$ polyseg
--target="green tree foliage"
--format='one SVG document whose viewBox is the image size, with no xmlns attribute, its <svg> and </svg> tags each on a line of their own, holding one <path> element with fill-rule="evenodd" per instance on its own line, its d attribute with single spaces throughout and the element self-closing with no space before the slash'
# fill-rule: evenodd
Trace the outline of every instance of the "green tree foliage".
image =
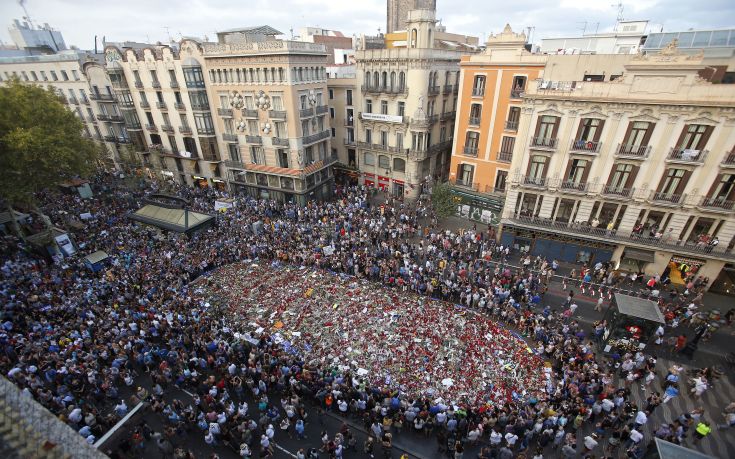
<svg viewBox="0 0 735 459">
<path fill-rule="evenodd" d="M 433 186 L 432 195 L 432 203 L 434 210 L 438 216 L 442 218 L 450 216 L 455 213 L 456 208 L 449 183 L 441 183 Z"/>
<path fill-rule="evenodd" d="M 77 176 L 86 176 L 93 172 L 99 150 L 93 141 L 82 136 L 83 124 L 62 102 L 60 97 L 51 90 L 13 80 L 0 88 L 0 170 L 2 174 L 0 181 L 0 196 L 7 205 L 32 203 L 33 193 Z"/>
</svg>

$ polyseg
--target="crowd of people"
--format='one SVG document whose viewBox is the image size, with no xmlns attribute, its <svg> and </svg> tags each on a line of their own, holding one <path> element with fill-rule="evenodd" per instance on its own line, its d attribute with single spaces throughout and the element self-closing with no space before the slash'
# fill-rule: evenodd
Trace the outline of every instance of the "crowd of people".
<svg viewBox="0 0 735 459">
<path fill-rule="evenodd" d="M 226 444 L 242 457 L 273 455 L 275 441 L 282 435 L 304 436 L 304 424 L 315 422 L 308 409 L 310 402 L 342 416 L 361 420 L 370 437 L 360 445 L 346 423 L 334 436 L 325 431 L 315 448 L 304 447 L 296 457 L 319 457 L 320 452 L 339 458 L 358 448 L 369 455 L 392 455 L 394 436 L 408 430 L 435 437 L 441 454 L 462 459 L 465 449 L 482 441 L 479 458 L 609 457 L 621 450 L 640 458 L 651 437 L 644 428 L 659 405 L 677 396 L 687 379 L 680 367 L 672 367 L 665 376 L 656 373 L 656 358 L 639 351 L 604 357 L 595 353 L 593 342 L 605 328 L 600 322 L 590 330 L 575 320 L 576 301 L 571 291 L 564 304 L 544 305 L 544 293 L 559 262 L 527 257 L 518 268 L 504 265 L 512 250 L 496 242 L 493 229 L 453 232 L 441 229 L 427 199 L 408 204 L 391 198 L 383 206 L 370 205 L 370 191 L 361 187 L 338 189 L 335 200 L 299 205 L 239 197 L 235 208 L 216 215 L 216 226 L 191 236 L 158 231 L 128 220 L 128 213 L 140 207 L 145 193 L 155 190 L 155 184 L 139 190 L 122 187 L 114 176 L 102 174 L 94 181 L 95 196 L 89 200 L 51 190 L 38 196 L 41 210 L 58 226 L 68 226 L 71 215 L 92 214 L 72 232 L 80 252 L 70 258 L 48 260 L 11 235 L 1 241 L 0 294 L 2 316 L 0 370 L 18 386 L 93 443 L 140 401 L 163 420 L 166 428 L 155 432 L 144 421 L 109 451 L 113 457 L 137 456 L 151 441 L 167 457 L 190 458 L 202 453 L 184 448 L 181 437 L 197 433 L 207 446 Z M 200 282 L 217 268 L 248 260 L 322 269 L 380 283 L 397 295 L 423 295 L 458 303 L 522 333 L 533 350 L 551 369 L 541 394 L 503 403 L 409 396 L 399 389 L 383 390 L 360 383 L 349 369 L 303 361 L 265 330 L 251 342 L 242 339 Z M 678 443 L 695 443 L 711 433 L 720 414 L 695 411 L 654 429 L 654 435 Z M 701 305 L 701 296 L 694 286 L 688 293 L 660 301 L 670 323 Z M 212 213 L 216 192 L 181 188 L 177 193 L 190 200 L 192 209 Z M 82 256 L 99 250 L 109 253 L 111 263 L 98 273 L 85 268 Z M 636 404 L 630 394 L 639 382 L 648 392 L 645 404 Z M 193 392 L 193 399 L 165 397 L 176 387 Z M 735 404 L 725 408 L 725 426 L 735 425 Z M 656 335 L 657 344 L 669 342 L 663 328 Z M 590 277 L 606 267 L 582 267 Z M 709 374 L 695 375 L 707 387 Z"/>
</svg>

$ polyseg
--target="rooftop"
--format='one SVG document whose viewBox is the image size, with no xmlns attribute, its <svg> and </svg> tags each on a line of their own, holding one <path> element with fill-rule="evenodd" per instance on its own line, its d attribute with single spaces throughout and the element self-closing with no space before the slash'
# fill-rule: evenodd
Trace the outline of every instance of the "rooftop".
<svg viewBox="0 0 735 459">
<path fill-rule="evenodd" d="M 614 293 L 614 298 L 619 312 L 626 315 L 660 323 L 665 323 L 664 317 L 656 303 L 650 300 L 618 293 Z"/>
</svg>

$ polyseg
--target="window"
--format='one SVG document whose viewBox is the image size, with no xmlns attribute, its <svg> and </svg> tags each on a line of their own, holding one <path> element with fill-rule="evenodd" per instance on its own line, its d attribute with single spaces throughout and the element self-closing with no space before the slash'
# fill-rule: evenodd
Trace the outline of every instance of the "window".
<svg viewBox="0 0 735 459">
<path fill-rule="evenodd" d="M 162 104 L 164 101 L 163 96 L 161 91 L 156 91 L 157 101 Z"/>
<path fill-rule="evenodd" d="M 271 97 L 271 101 L 273 106 L 273 110 L 280 111 L 284 110 L 283 105 L 283 100 L 282 96 L 278 95 L 275 95 Z M 249 95 L 252 105 L 252 101 L 254 99 L 250 96 Z"/>
<path fill-rule="evenodd" d="M 388 156 L 384 155 L 379 155 L 378 159 L 379 161 L 379 167 L 383 169 L 389 169 L 390 167 L 390 159 Z"/>
<path fill-rule="evenodd" d="M 350 89 L 346 90 L 346 105 L 351 106 L 353 103 L 353 97 L 352 90 L 348 90 Z"/>
<path fill-rule="evenodd" d="M 210 106 L 206 92 L 202 91 L 190 91 L 189 94 L 192 109 L 197 110 L 209 110 Z"/>
<path fill-rule="evenodd" d="M 171 83 L 176 83 L 177 79 L 176 75 L 175 70 L 171 69 L 168 70 L 169 78 Z"/>
<path fill-rule="evenodd" d="M 52 70 L 51 72 L 50 70 L 52 80 L 54 81 L 58 81 L 58 78 L 56 72 Z"/>
<path fill-rule="evenodd" d="M 545 174 L 545 168 L 547 160 L 547 157 L 539 155 L 535 155 L 531 157 L 531 161 L 529 165 L 529 170 L 528 175 L 531 179 L 536 180 L 544 178 Z"/>
<path fill-rule="evenodd" d="M 479 143 L 479 132 L 469 131 L 466 134 L 465 150 L 470 149 L 476 155 Z"/>
<path fill-rule="evenodd" d="M 185 113 L 180 113 L 180 120 L 182 127 L 187 128 L 189 127 L 188 119 Z"/>
<path fill-rule="evenodd" d="M 334 119 L 335 117 L 335 109 L 332 107 L 329 108 L 330 115 L 330 119 Z"/>
<path fill-rule="evenodd" d="M 174 92 L 176 105 L 177 104 L 182 104 L 182 100 L 181 93 L 178 91 L 177 91 Z"/>
<path fill-rule="evenodd" d="M 403 149 L 403 141 L 404 137 L 403 133 L 399 132 L 397 133 L 396 134 L 396 148 L 401 149 Z"/>
<path fill-rule="evenodd" d="M 333 89 L 329 89 L 328 92 L 330 101 L 331 100 L 335 99 L 334 98 L 334 93 Z"/>
<path fill-rule="evenodd" d="M 537 127 L 536 137 L 539 139 L 550 139 L 555 137 L 557 127 L 559 118 L 552 116 L 548 116 L 544 115 L 539 119 L 539 123 Z"/>
<path fill-rule="evenodd" d="M 384 147 L 387 147 L 388 145 L 388 132 L 386 131 L 380 131 L 380 145 Z"/>
<path fill-rule="evenodd" d="M 441 126 L 440 131 L 440 142 L 444 142 L 446 139 L 446 135 L 447 131 L 446 126 Z"/>
<path fill-rule="evenodd" d="M 194 88 L 201 88 L 205 87 L 205 84 L 202 70 L 200 66 L 190 66 L 188 67 L 183 67 L 184 79 L 186 83 L 187 87 Z"/>
<path fill-rule="evenodd" d="M 214 132 L 214 128 L 212 119 L 210 114 L 207 113 L 203 114 L 198 113 L 194 115 L 195 120 L 195 124 L 197 131 L 201 134 L 205 134 L 203 133 L 209 134 Z"/>
<path fill-rule="evenodd" d="M 67 81 L 69 80 L 67 72 L 63 70 L 60 71 L 63 81 Z"/>
<path fill-rule="evenodd" d="M 282 121 L 276 121 L 274 124 L 274 134 L 275 136 L 280 138 L 284 138 L 288 137 L 288 134 L 286 130 L 286 123 Z"/>
<path fill-rule="evenodd" d="M 501 142 L 501 147 L 500 151 L 501 153 L 512 154 L 514 147 L 515 137 L 507 136 L 503 136 Z"/>
<path fill-rule="evenodd" d="M 399 74 L 399 91 L 403 92 L 405 89 L 405 74 L 402 70 Z"/>
<path fill-rule="evenodd" d="M 471 106 L 469 121 L 470 126 L 471 125 L 479 125 L 480 123 L 481 114 L 482 110 L 482 106 L 481 104 L 473 103 Z"/>
<path fill-rule="evenodd" d="M 366 99 L 366 113 L 372 113 L 372 100 L 370 99 Z"/>
<path fill-rule="evenodd" d="M 37 75 L 35 71 L 31 71 L 30 73 L 33 80 L 34 81 L 38 81 Z"/>
<path fill-rule="evenodd" d="M 278 163 L 279 167 L 284 168 L 289 168 L 289 158 L 288 151 L 281 149 L 280 148 L 277 152 Z"/>
<path fill-rule="evenodd" d="M 474 77 L 473 88 L 473 96 L 483 96 L 485 88 L 485 80 L 486 82 L 485 76 L 481 75 L 477 75 Z"/>
<path fill-rule="evenodd" d="M 151 79 L 154 84 L 159 82 L 158 81 L 157 74 L 155 70 L 150 70 L 150 73 Z"/>
<path fill-rule="evenodd" d="M 367 166 L 374 166 L 375 164 L 375 158 L 373 154 L 369 152 L 365 152 L 364 155 L 364 164 Z"/>
<path fill-rule="evenodd" d="M 237 144 L 231 143 L 228 146 L 230 160 L 234 161 L 235 162 L 241 162 L 241 160 L 239 148 Z"/>
<path fill-rule="evenodd" d="M 604 124 L 603 120 L 591 118 L 587 118 L 581 120 L 576 139 L 585 142 L 598 142 L 601 135 L 602 127 Z"/>
<path fill-rule="evenodd" d="M 336 130 L 335 128 L 331 128 L 331 137 L 336 137 Z"/>
<path fill-rule="evenodd" d="M 325 121 L 324 123 L 325 118 L 324 116 L 320 116 L 318 117 L 317 118 L 317 132 L 321 132 L 325 130 Z"/>
<path fill-rule="evenodd" d="M 154 125 L 154 120 L 152 116 L 151 112 L 145 112 L 146 118 L 149 125 Z M 101 105 L 100 107 L 105 107 Z"/>
<path fill-rule="evenodd" d="M 43 81 L 48 81 L 48 78 L 45 71 L 40 71 L 40 75 L 41 75 Z"/>
<path fill-rule="evenodd" d="M 405 102 L 401 101 L 397 103 L 398 108 L 397 112 L 398 116 L 405 116 Z"/>
<path fill-rule="evenodd" d="M 381 114 L 387 115 L 388 113 L 388 102 L 386 101 L 381 101 Z"/>
<path fill-rule="evenodd" d="M 79 79 L 80 79 L 77 71 L 76 70 L 72 70 L 72 74 L 73 78 L 75 81 L 79 81 Z"/>
<path fill-rule="evenodd" d="M 229 103 L 229 99 L 228 95 L 224 94 L 220 94 L 219 96 L 220 108 L 225 109 L 226 109 L 230 108 Z"/>
<path fill-rule="evenodd" d="M 677 144 L 677 148 L 680 150 L 692 149 L 690 150 L 703 150 L 707 143 L 710 136 L 715 127 L 704 125 L 686 125 Z"/>
<path fill-rule="evenodd" d="M 513 80 L 512 92 L 511 93 L 512 97 L 519 97 L 525 89 L 527 80 L 525 76 L 515 76 Z"/>
<path fill-rule="evenodd" d="M 393 171 L 398 172 L 405 172 L 406 161 L 400 158 L 395 158 L 393 161 Z"/>
<path fill-rule="evenodd" d="M 507 179 L 508 171 L 502 170 L 498 170 L 497 172 L 495 184 L 495 191 L 504 191 L 506 188 Z"/>
<path fill-rule="evenodd" d="M 173 152 L 179 152 L 175 136 L 169 134 L 168 139 L 170 147 Z"/>
<path fill-rule="evenodd" d="M 265 160 L 263 151 L 263 147 L 254 146 L 250 146 L 250 155 L 251 163 L 256 164 L 265 164 Z"/>
<path fill-rule="evenodd" d="M 198 150 L 195 139 L 191 137 L 184 137 L 183 139 L 185 151 L 186 151 L 190 153 L 192 157 L 198 157 Z"/>
<path fill-rule="evenodd" d="M 574 159 L 570 161 L 569 168 L 566 179 L 570 183 L 579 184 L 583 182 L 586 177 L 585 173 L 587 169 L 587 165 L 588 161 L 583 159 Z"/>
<path fill-rule="evenodd" d="M 634 122 L 629 125 L 628 132 L 624 141 L 624 145 L 630 149 L 632 147 L 646 147 L 650 138 L 653 126 L 653 123 L 645 122 Z"/>
<path fill-rule="evenodd" d="M 307 94 L 301 94 L 299 97 L 300 105 L 300 109 L 303 109 L 301 110 L 308 108 L 308 105 Z"/>
<path fill-rule="evenodd" d="M 611 176 L 608 187 L 611 190 L 619 192 L 621 190 L 625 188 L 631 188 L 627 185 L 635 178 L 631 176 L 634 166 L 630 164 L 617 164 Z"/>
<path fill-rule="evenodd" d="M 468 164 L 460 164 L 458 167 L 457 178 L 457 182 L 461 184 L 469 186 L 473 184 L 474 169 L 474 165 Z"/>
<path fill-rule="evenodd" d="M 672 169 L 667 169 L 667 172 L 659 188 L 659 192 L 661 195 L 668 196 L 679 194 L 686 185 L 683 180 L 686 172 L 684 169 Z"/>
<path fill-rule="evenodd" d="M 370 129 L 366 129 L 365 132 L 365 139 L 366 143 L 372 143 L 372 130 Z"/>
<path fill-rule="evenodd" d="M 305 136 L 309 135 L 309 124 L 310 124 L 308 120 L 303 120 L 301 121 L 302 131 L 302 135 Z"/>
</svg>

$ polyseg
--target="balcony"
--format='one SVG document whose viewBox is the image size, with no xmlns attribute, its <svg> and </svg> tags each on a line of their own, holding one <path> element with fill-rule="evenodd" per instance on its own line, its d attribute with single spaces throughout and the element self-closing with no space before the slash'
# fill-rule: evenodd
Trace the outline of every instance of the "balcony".
<svg viewBox="0 0 735 459">
<path fill-rule="evenodd" d="M 258 110 L 256 109 L 243 109 L 242 108 L 241 113 L 244 118 L 252 118 L 257 119 L 258 117 Z M 228 116 L 232 116 L 231 112 L 230 115 Z"/>
<path fill-rule="evenodd" d="M 504 152 L 502 151 L 497 153 L 497 155 L 496 159 L 498 162 L 511 163 L 512 161 L 513 153 L 511 152 Z"/>
<path fill-rule="evenodd" d="M 518 129 L 518 121 L 506 121 L 505 126 L 505 130 L 510 131 L 517 131 Z"/>
<path fill-rule="evenodd" d="M 299 114 L 300 118 L 304 118 L 308 117 L 313 116 L 314 112 L 315 111 L 311 108 L 305 108 L 299 110 Z"/>
<path fill-rule="evenodd" d="M 316 113 L 317 115 L 326 113 L 330 110 L 329 109 L 327 105 L 319 105 L 321 106 L 316 106 Z"/>
<path fill-rule="evenodd" d="M 398 95 L 405 95 L 408 91 L 407 87 L 402 87 L 394 88 L 375 86 L 370 86 L 362 85 L 361 88 L 362 92 L 367 93 L 381 94 Z"/>
<path fill-rule="evenodd" d="M 331 135 L 331 130 L 324 130 L 324 131 L 309 135 L 302 138 L 303 145 L 307 145 L 315 143 L 321 140 L 329 138 Z"/>
<path fill-rule="evenodd" d="M 159 101 L 156 102 L 156 107 L 161 110 L 167 110 L 167 106 L 165 102 Z"/>
<path fill-rule="evenodd" d="M 90 100 L 85 96 L 84 97 L 80 97 L 80 102 L 85 105 L 89 105 L 90 104 Z"/>
<path fill-rule="evenodd" d="M 126 125 L 126 128 L 129 130 L 141 130 L 142 128 L 141 124 L 138 122 L 134 122 L 136 123 L 131 123 Z"/>
<path fill-rule="evenodd" d="M 226 167 L 230 168 L 245 169 L 245 164 L 239 161 L 227 160 L 225 160 L 224 163 Z"/>
<path fill-rule="evenodd" d="M 110 118 L 110 116 L 106 114 L 97 114 L 96 117 L 97 120 L 102 121 L 111 121 Z"/>
<path fill-rule="evenodd" d="M 483 86 L 482 88 L 473 88 L 472 91 L 472 97 L 483 97 L 484 95 L 485 90 Z"/>
<path fill-rule="evenodd" d="M 461 188 L 468 189 L 468 190 L 478 192 L 480 187 L 479 183 L 472 183 L 474 182 L 458 179 L 453 179 L 449 182 L 456 186 Z"/>
<path fill-rule="evenodd" d="M 650 196 L 649 201 L 657 203 L 663 205 L 679 205 L 682 201 L 685 195 L 678 194 L 658 192 L 659 191 L 652 191 Z"/>
<path fill-rule="evenodd" d="M 437 86 L 429 86 L 427 91 L 430 96 L 438 95 L 440 92 L 440 86 L 436 85 Z"/>
<path fill-rule="evenodd" d="M 614 244 L 620 243 L 638 246 L 696 255 L 703 254 L 715 255 L 727 259 L 735 259 L 735 254 L 727 252 L 727 244 L 720 244 L 714 247 L 685 241 L 644 236 L 629 232 L 622 232 L 615 229 L 610 230 L 600 227 L 593 227 L 587 223 L 557 221 L 547 218 L 517 215 L 503 220 L 507 224 L 560 234 L 581 235 L 595 241 L 604 241 Z"/>
<path fill-rule="evenodd" d="M 440 116 L 440 119 L 443 121 L 448 120 L 452 120 L 454 119 L 456 115 L 456 111 L 451 111 L 447 112 L 443 112 Z"/>
<path fill-rule="evenodd" d="M 570 148 L 570 152 L 584 153 L 595 154 L 599 153 L 602 143 L 597 141 L 581 140 L 576 140 L 572 142 Z"/>
<path fill-rule="evenodd" d="M 215 136 L 215 133 L 214 128 L 197 128 L 197 134 L 200 136 L 206 136 L 208 137 Z"/>
<path fill-rule="evenodd" d="M 170 81 L 170 88 L 175 89 L 179 88 L 180 87 L 178 82 L 177 80 L 174 80 Z"/>
<path fill-rule="evenodd" d="M 174 130 L 173 126 L 167 124 L 163 124 L 160 128 L 162 132 L 173 133 L 174 131 Z"/>
<path fill-rule="evenodd" d="M 473 126 L 479 126 L 480 124 L 480 118 L 478 117 L 470 117 L 468 121 L 468 125 Z"/>
<path fill-rule="evenodd" d="M 138 89 L 143 89 L 143 85 L 142 81 L 135 81 L 134 86 Z"/>
<path fill-rule="evenodd" d="M 184 135 L 192 135 L 193 133 L 192 128 L 188 126 L 180 126 L 179 128 L 179 132 Z"/>
<path fill-rule="evenodd" d="M 651 150 L 651 146 L 647 145 L 635 145 L 619 144 L 616 152 L 616 156 L 621 158 L 632 159 L 638 159 L 642 160 L 647 158 Z"/>
<path fill-rule="evenodd" d="M 465 146 L 463 150 L 463 154 L 467 156 L 477 157 L 478 152 L 478 148 L 477 147 Z"/>
<path fill-rule="evenodd" d="M 449 84 L 445 84 L 443 88 L 443 94 L 447 95 L 453 92 L 453 85 Z"/>
<path fill-rule="evenodd" d="M 110 121 L 114 123 L 124 123 L 125 121 L 125 120 L 122 116 L 118 115 L 110 115 L 109 118 Z"/>
<path fill-rule="evenodd" d="M 276 146 L 289 147 L 290 145 L 289 139 L 285 138 L 273 137 L 272 140 L 272 145 Z"/>
<path fill-rule="evenodd" d="M 161 85 L 160 81 L 156 80 L 155 80 L 153 81 L 152 82 L 152 87 L 158 89 L 162 88 L 161 87 Z"/>
<path fill-rule="evenodd" d="M 202 80 L 188 80 L 190 81 L 186 81 L 186 87 L 192 89 L 200 89 L 205 88 L 205 82 Z"/>
<path fill-rule="evenodd" d="M 146 129 L 151 132 L 158 132 L 158 128 L 153 124 L 146 123 L 145 126 Z"/>
<path fill-rule="evenodd" d="M 616 199 L 622 199 L 626 200 L 632 198 L 635 188 L 627 188 L 617 187 L 609 185 L 604 185 L 603 189 L 601 194 L 606 197 Z"/>
<path fill-rule="evenodd" d="M 262 137 L 258 135 L 246 135 L 245 138 L 245 142 L 249 144 L 263 145 L 262 144 Z"/>
<path fill-rule="evenodd" d="M 287 112 L 284 110 L 269 110 L 269 117 L 272 119 L 276 119 L 285 120 L 287 117 Z M 245 109 L 244 108 L 243 112 L 243 116 L 248 116 L 244 113 Z M 257 112 L 255 116 L 256 118 L 257 116 Z"/>
<path fill-rule="evenodd" d="M 559 188 L 562 192 L 574 193 L 585 194 L 590 191 L 590 187 L 588 182 L 562 181 Z"/>
<path fill-rule="evenodd" d="M 230 117 L 230 119 L 233 115 L 233 109 L 225 108 L 218 108 L 217 111 L 218 115 L 224 117 Z"/>
<path fill-rule="evenodd" d="M 510 91 L 510 98 L 514 99 L 518 99 L 522 98 L 525 92 L 524 89 L 515 89 Z"/>
<path fill-rule="evenodd" d="M 210 107 L 209 105 L 205 103 L 206 104 L 196 104 L 191 106 L 192 111 L 202 112 L 206 112 L 210 111 Z"/>
<path fill-rule="evenodd" d="M 150 108 L 150 104 L 146 101 L 144 100 L 140 102 L 140 107 L 143 109 L 148 109 Z"/>
<path fill-rule="evenodd" d="M 556 149 L 558 138 L 537 137 L 533 137 L 530 143 L 530 147 L 535 149 L 554 150 Z"/>
<path fill-rule="evenodd" d="M 675 163 L 694 164 L 702 164 L 708 154 L 708 150 L 703 150 L 683 149 L 676 147 L 670 149 L 666 159 L 667 162 Z"/>
<path fill-rule="evenodd" d="M 222 136 L 223 141 L 228 142 L 236 142 L 238 141 L 238 137 L 237 134 L 225 133 L 223 133 Z"/>
<path fill-rule="evenodd" d="M 90 99 L 100 101 L 113 102 L 115 101 L 115 97 L 111 94 L 97 93 L 92 92 L 90 95 Z"/>
<path fill-rule="evenodd" d="M 185 111 L 186 109 L 186 105 L 183 103 L 178 102 L 174 104 L 174 108 L 177 110 L 181 111 Z"/>
<path fill-rule="evenodd" d="M 702 197 L 698 205 L 699 207 L 704 209 L 717 211 L 728 212 L 732 212 L 735 208 L 735 201 L 729 200 L 719 197 Z"/>
<path fill-rule="evenodd" d="M 523 175 L 520 178 L 520 184 L 527 187 L 546 189 L 548 185 L 548 181 L 547 177 L 535 177 Z"/>
</svg>

